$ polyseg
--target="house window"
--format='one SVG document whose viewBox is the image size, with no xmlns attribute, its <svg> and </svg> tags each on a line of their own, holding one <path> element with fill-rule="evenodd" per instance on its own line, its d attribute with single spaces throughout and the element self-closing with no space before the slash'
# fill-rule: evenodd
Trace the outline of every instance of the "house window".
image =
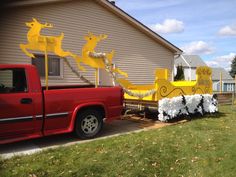
<svg viewBox="0 0 236 177">
<path fill-rule="evenodd" d="M 233 85 L 232 84 L 228 84 L 228 91 L 233 91 Z"/>
<path fill-rule="evenodd" d="M 27 92 L 27 84 L 25 70 L 20 68 L 16 68 L 12 69 L 1 69 L 0 72 L 0 93 L 10 93 L 23 92 Z"/>
<path fill-rule="evenodd" d="M 48 55 L 48 74 L 49 78 L 63 78 L 63 61 L 60 57 L 53 55 Z M 36 53 L 35 58 L 32 58 L 32 64 L 36 66 L 38 70 L 40 77 L 45 77 L 45 56 L 43 55 L 37 55 Z"/>
</svg>

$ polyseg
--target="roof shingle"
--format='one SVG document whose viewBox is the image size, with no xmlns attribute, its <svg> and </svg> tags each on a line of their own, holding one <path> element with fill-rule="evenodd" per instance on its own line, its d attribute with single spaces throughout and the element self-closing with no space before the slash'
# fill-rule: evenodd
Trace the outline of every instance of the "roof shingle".
<svg viewBox="0 0 236 177">
<path fill-rule="evenodd" d="M 183 67 L 187 67 L 191 66 L 189 67 L 194 68 L 201 66 L 207 66 L 205 62 L 197 55 L 181 55 L 183 56 L 178 56 L 180 57 L 176 58 L 175 63 L 175 65 L 182 65 Z"/>
<path fill-rule="evenodd" d="M 227 71 L 223 68 L 212 68 L 212 80 L 215 81 L 220 80 L 220 73 L 222 73 L 222 80 L 224 81 L 228 80 L 229 81 L 233 80 L 233 79 Z"/>
</svg>

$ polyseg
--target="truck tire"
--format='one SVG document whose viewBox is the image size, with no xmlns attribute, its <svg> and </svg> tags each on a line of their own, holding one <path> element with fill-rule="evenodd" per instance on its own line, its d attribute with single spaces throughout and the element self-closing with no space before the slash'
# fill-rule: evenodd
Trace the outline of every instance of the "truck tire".
<svg viewBox="0 0 236 177">
<path fill-rule="evenodd" d="M 100 132 L 103 126 L 103 119 L 102 114 L 98 111 L 94 109 L 88 109 L 78 114 L 76 121 L 75 128 L 75 132 L 76 136 L 82 139 L 90 139 L 96 137 Z"/>
</svg>

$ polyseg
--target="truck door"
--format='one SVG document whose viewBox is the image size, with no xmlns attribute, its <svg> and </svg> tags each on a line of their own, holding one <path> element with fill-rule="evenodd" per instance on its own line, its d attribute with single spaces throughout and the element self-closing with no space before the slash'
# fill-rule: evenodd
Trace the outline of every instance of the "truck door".
<svg viewBox="0 0 236 177">
<path fill-rule="evenodd" d="M 40 130 L 35 129 L 37 125 L 35 111 L 36 113 L 35 103 L 39 100 L 35 100 L 35 94 L 29 91 L 29 87 L 27 83 L 27 77 L 26 72 L 24 68 L 13 68 L 9 69 L 0 69 L 0 141 L 9 139 L 26 138 L 31 136 L 36 133 L 37 134 Z M 38 117 L 42 117 L 40 114 Z"/>
</svg>

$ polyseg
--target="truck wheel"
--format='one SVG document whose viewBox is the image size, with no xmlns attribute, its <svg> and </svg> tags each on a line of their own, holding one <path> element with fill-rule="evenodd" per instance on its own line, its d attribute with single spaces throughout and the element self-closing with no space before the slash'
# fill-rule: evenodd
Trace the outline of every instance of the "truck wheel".
<svg viewBox="0 0 236 177">
<path fill-rule="evenodd" d="M 88 110 L 86 110 L 80 113 L 79 114 L 77 118 L 75 128 L 75 132 L 76 136 L 82 139 L 88 139 L 93 138 L 98 135 L 101 130 L 103 126 L 103 119 L 102 115 L 99 111 L 90 109 Z"/>
</svg>

